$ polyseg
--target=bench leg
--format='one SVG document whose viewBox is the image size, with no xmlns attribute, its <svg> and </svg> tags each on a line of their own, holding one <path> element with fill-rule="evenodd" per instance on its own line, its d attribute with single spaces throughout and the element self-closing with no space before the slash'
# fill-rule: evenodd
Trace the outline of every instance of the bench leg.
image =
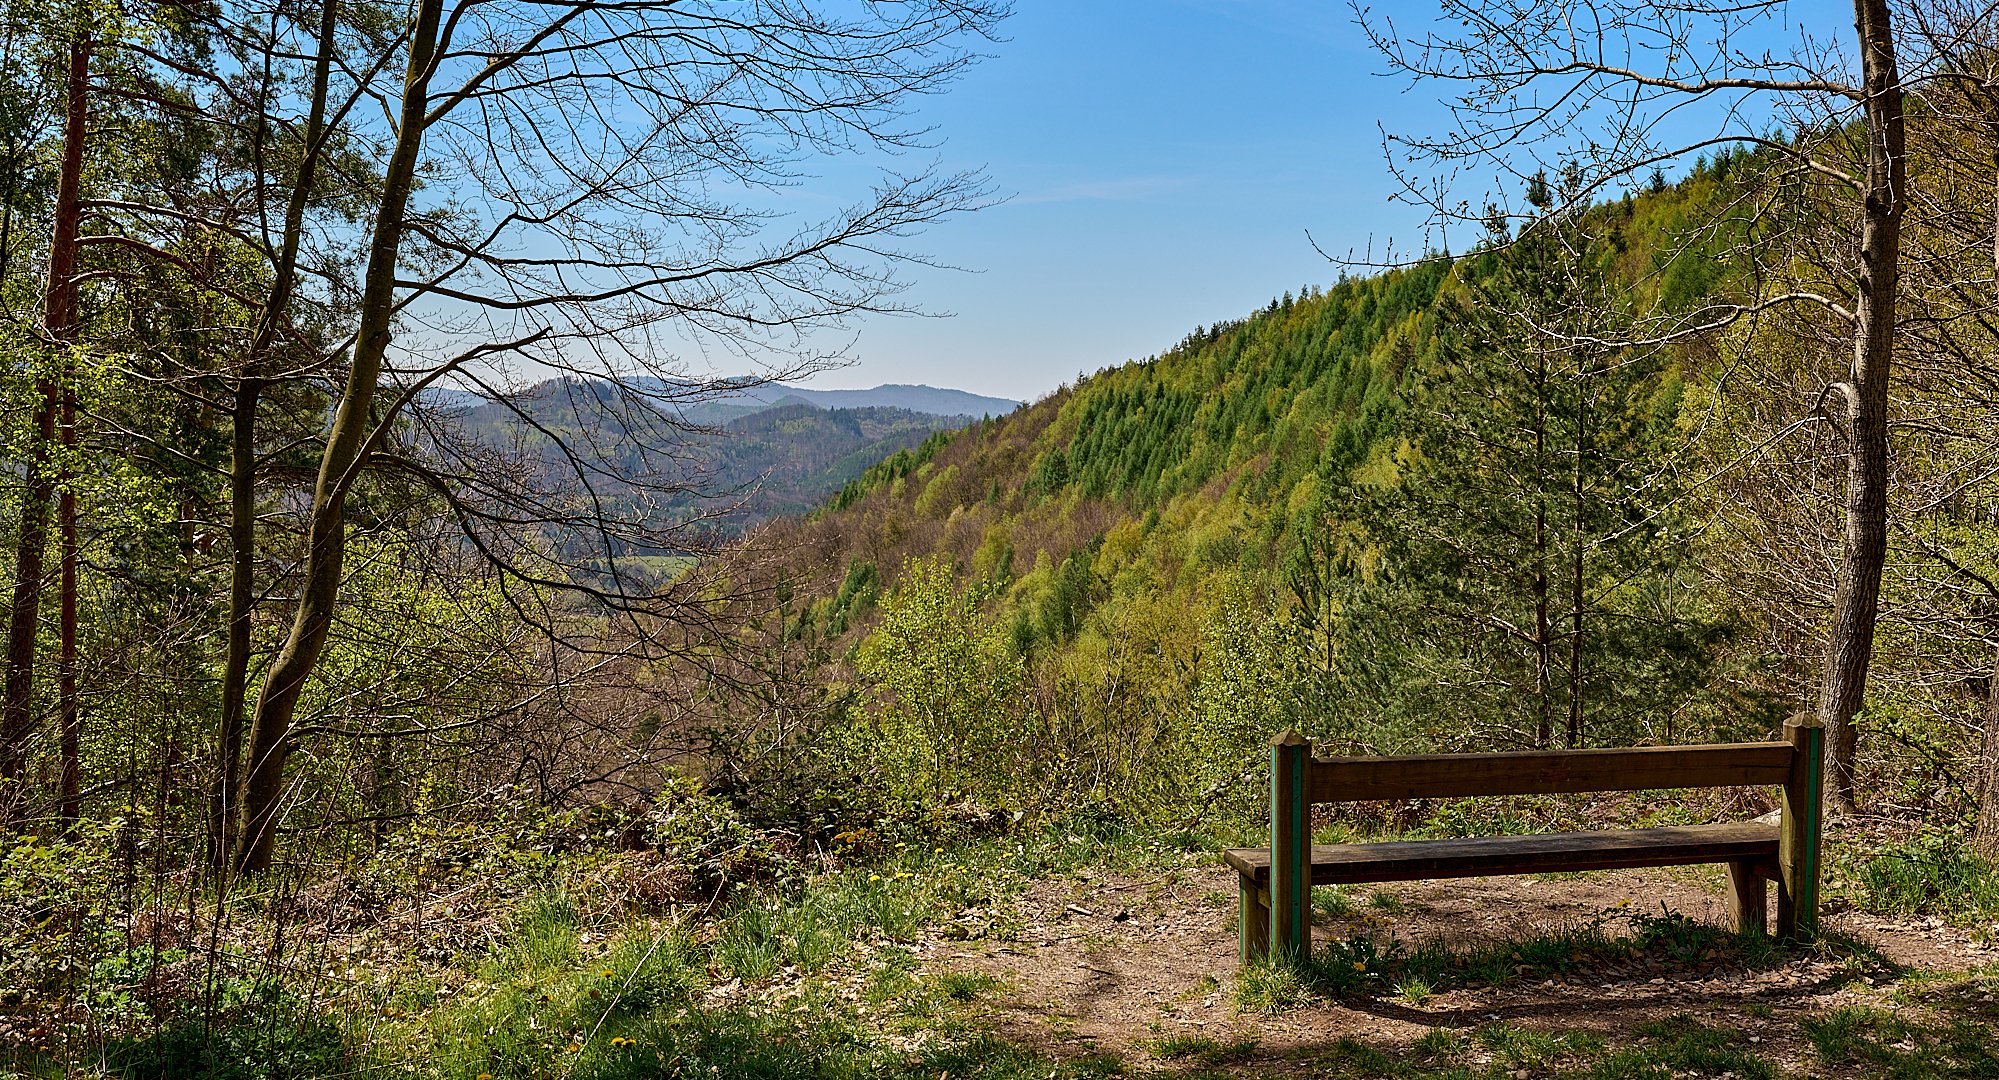
<svg viewBox="0 0 1999 1080">
<path fill-rule="evenodd" d="M 1774 879 L 1776 891 L 1775 935 L 1781 940 L 1791 941 L 1805 935 L 1800 916 L 1802 906 L 1793 890 L 1793 878 L 1781 871 Z"/>
<path fill-rule="evenodd" d="M 1270 912 L 1267 892 L 1260 888 L 1251 875 L 1241 874 L 1240 879 L 1240 906 L 1239 917 L 1240 962 L 1246 966 L 1267 960 L 1270 951 L 1271 931 Z"/>
<path fill-rule="evenodd" d="M 1731 915 L 1736 931 L 1741 934 L 1767 934 L 1767 915 L 1768 879 L 1764 868 L 1755 862 L 1737 861 L 1728 864 Z"/>
</svg>

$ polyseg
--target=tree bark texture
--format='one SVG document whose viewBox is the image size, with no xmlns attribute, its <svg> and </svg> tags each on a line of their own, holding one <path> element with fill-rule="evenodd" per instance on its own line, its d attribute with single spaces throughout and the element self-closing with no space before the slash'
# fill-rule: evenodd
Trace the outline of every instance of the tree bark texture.
<svg viewBox="0 0 1999 1080">
<path fill-rule="evenodd" d="M 443 0 L 421 0 L 416 9 L 396 142 L 385 171 L 383 193 L 371 228 L 369 258 L 363 281 L 359 324 L 346 385 L 330 428 L 315 486 L 301 593 L 291 629 L 266 676 L 251 725 L 243 809 L 244 832 L 239 867 L 252 874 L 268 868 L 285 803 L 284 773 L 292 742 L 292 724 L 298 703 L 323 647 L 337 604 L 344 552 L 344 499 L 370 426 L 373 399 L 391 334 L 401 238 L 425 127 L 425 115 Z"/>
<path fill-rule="evenodd" d="M 323 0 L 302 158 L 288 198 L 271 289 L 260 317 L 231 406 L 232 442 L 229 483 L 231 577 L 221 711 L 218 723 L 218 770 L 210 807 L 211 870 L 220 877 L 237 842 L 242 776 L 242 755 L 252 639 L 252 614 L 256 602 L 257 422 L 267 360 L 288 324 L 290 304 L 296 288 L 298 257 L 306 214 L 322 153 L 338 7 L 336 0 Z"/>
<path fill-rule="evenodd" d="M 58 513 L 59 584 L 58 722 L 60 735 L 60 794 L 58 816 L 67 829 L 79 819 L 81 807 L 81 726 L 77 683 L 78 665 L 77 644 L 78 538 L 74 462 L 77 441 L 74 363 L 66 364 L 60 397 L 59 442 L 63 457 L 60 473 Z"/>
<path fill-rule="evenodd" d="M 0 820 L 15 822 L 23 808 L 28 745 L 37 725 L 34 704 L 34 680 L 49 517 L 55 486 L 49 447 L 55 440 L 61 393 L 54 380 L 44 377 L 39 384 L 40 399 L 35 418 L 36 440 L 23 495 L 15 563 L 15 580 L 5 661 L 4 688 L 0 688 Z M 63 137 L 51 234 L 48 288 L 44 311 L 44 331 L 57 349 L 73 344 L 77 337 L 78 299 L 75 280 L 87 111 L 86 101 L 91 42 L 86 34 L 71 44 L 67 64 Z"/>
<path fill-rule="evenodd" d="M 235 818 L 240 799 L 242 747 L 252 636 L 252 611 L 255 602 L 256 412 L 261 386 L 257 379 L 245 376 L 234 395 L 232 422 L 232 451 L 229 482 L 230 504 L 231 579 L 218 741 L 218 774 L 212 801 L 210 828 L 212 869 L 220 873 L 235 842 Z"/>
<path fill-rule="evenodd" d="M 1828 732 L 1829 770 L 1835 805 L 1844 812 L 1854 808 L 1854 775 L 1858 733 L 1852 722 L 1864 703 L 1886 546 L 1888 465 L 1887 406 L 1899 271 L 1900 233 L 1906 197 L 1904 107 L 1887 0 L 1856 0 L 1856 22 L 1862 53 L 1865 128 L 1868 141 L 1855 315 L 1854 357 L 1848 381 L 1839 387 L 1847 402 L 1849 446 L 1844 538 L 1817 712 Z"/>
</svg>

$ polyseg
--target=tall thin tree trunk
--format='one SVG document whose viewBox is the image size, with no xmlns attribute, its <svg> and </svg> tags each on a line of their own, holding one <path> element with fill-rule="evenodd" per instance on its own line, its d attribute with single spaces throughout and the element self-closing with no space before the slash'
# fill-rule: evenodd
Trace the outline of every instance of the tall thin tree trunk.
<svg viewBox="0 0 1999 1080">
<path fill-rule="evenodd" d="M 1546 443 L 1547 435 L 1547 377 L 1545 352 L 1537 349 L 1535 441 L 1535 483 L 1533 489 L 1535 500 L 1534 540 L 1535 562 L 1532 587 L 1535 601 L 1536 688 L 1537 696 L 1536 747 L 1545 749 L 1552 744 L 1552 668 L 1553 634 L 1549 611 L 1550 559 L 1548 547 Z"/>
<path fill-rule="evenodd" d="M 80 815 L 81 765 L 81 733 L 77 681 L 78 666 L 77 647 L 78 554 L 74 462 L 77 441 L 74 362 L 66 365 L 60 405 L 59 441 L 63 457 L 58 510 L 59 575 L 59 607 L 58 703 L 61 767 L 59 816 L 66 828 L 75 824 Z"/>
<path fill-rule="evenodd" d="M 237 840 L 237 814 L 241 800 L 242 756 L 255 598 L 256 537 L 257 421 L 267 359 L 289 320 L 289 305 L 296 289 L 298 255 L 304 220 L 323 150 L 325 117 L 337 19 L 337 0 L 323 0 L 314 63 L 314 80 L 305 129 L 304 152 L 288 198 L 271 291 L 259 321 L 232 404 L 232 450 L 229 481 L 231 578 L 221 714 L 218 726 L 219 767 L 211 803 L 211 869 L 220 877 Z"/>
<path fill-rule="evenodd" d="M 1983 718 L 1979 776 L 1980 790 L 1979 806 L 1973 844 L 1979 852 L 1989 859 L 1999 860 L 1999 647 L 1995 647 L 1994 663 L 1988 688 L 1988 698 Z"/>
<path fill-rule="evenodd" d="M 1569 657 L 1570 688 L 1569 693 L 1567 746 L 1572 750 L 1583 744 L 1583 713 L 1584 691 L 1583 674 L 1585 618 L 1584 610 L 1586 555 L 1588 547 L 1584 525 L 1586 518 L 1585 456 L 1587 448 L 1588 394 L 1586 388 L 1586 373 L 1580 364 L 1576 368 L 1579 386 L 1577 398 L 1577 419 L 1571 490 L 1572 498 L 1570 590 L 1571 626 Z"/>
<path fill-rule="evenodd" d="M 370 427 L 373 400 L 391 333 L 401 236 L 423 137 L 429 84 L 443 0 L 420 0 L 416 11 L 396 141 L 384 176 L 381 200 L 371 229 L 369 259 L 363 282 L 359 322 L 347 382 L 329 431 L 316 483 L 309 525 L 304 581 L 291 630 L 266 676 L 250 729 L 247 781 L 243 793 L 244 836 L 239 866 L 248 873 L 268 868 L 285 801 L 284 768 L 291 750 L 293 717 L 307 680 L 316 665 L 337 605 L 344 550 L 344 500 Z"/>
<path fill-rule="evenodd" d="M 0 689 L 0 821 L 15 822 L 26 802 L 24 789 L 28 744 L 35 730 L 34 677 L 50 505 L 55 491 L 49 449 L 54 440 L 60 394 L 54 379 L 42 378 L 39 383 L 40 400 L 35 416 L 36 440 L 23 499 L 16 553 L 16 574 L 5 664 L 4 689 Z M 86 33 L 72 42 L 68 59 L 63 142 L 51 234 L 48 292 L 44 312 L 44 329 L 56 348 L 71 346 L 77 339 L 78 301 L 75 279 L 86 113 L 87 80 L 91 41 Z"/>
<path fill-rule="evenodd" d="M 1829 771 L 1835 807 L 1848 813 L 1855 808 L 1855 768 L 1858 734 L 1852 721 L 1864 704 L 1886 546 L 1888 462 L 1887 407 L 1899 272 L 1900 231 L 1906 197 L 1904 107 L 1887 0 L 1856 0 L 1856 27 L 1860 38 L 1868 145 L 1852 370 L 1840 388 L 1847 398 L 1849 442 L 1845 532 L 1817 714 L 1828 730 Z"/>
<path fill-rule="evenodd" d="M 233 401 L 231 470 L 229 480 L 230 506 L 231 580 L 218 741 L 219 766 L 216 789 L 212 797 L 210 829 L 212 869 L 220 874 L 235 841 L 235 813 L 239 804 L 243 737 L 255 598 L 256 530 L 256 412 L 262 382 L 247 376 L 240 381 Z"/>
</svg>

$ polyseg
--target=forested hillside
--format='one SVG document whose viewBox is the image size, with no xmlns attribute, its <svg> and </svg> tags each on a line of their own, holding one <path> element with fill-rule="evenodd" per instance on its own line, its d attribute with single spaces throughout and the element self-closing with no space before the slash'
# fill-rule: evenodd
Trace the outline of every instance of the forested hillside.
<svg viewBox="0 0 1999 1080">
<path fill-rule="evenodd" d="M 938 417 L 960 394 L 894 384 L 877 404 L 785 396 L 844 357 L 866 319 L 920 310 L 906 293 L 926 228 L 1002 201 L 983 173 L 954 171 L 922 105 L 1001 45 L 1007 0 L 467 0 L 0 4 L 0 1072 L 43 1080 L 298 1080 L 383 1074 L 445 1080 L 1093 1079 L 1121 1075 L 1991 1077 L 1996 970 L 1967 959 L 1999 932 L 1999 287 L 1992 199 L 1999 26 L 1977 5 L 1859 2 L 1858 82 L 1838 47 L 1759 52 L 1783 5 L 1447 1 L 1435 35 L 1411 41 L 1355 12 L 1390 68 L 1453 88 L 1447 138 L 1398 140 L 1395 175 L 1460 243 L 1396 265 L 1356 265 L 999 415 Z M 1817 848 L 1746 822 L 1774 808 L 1769 788 L 1360 802 L 1300 822 L 1331 843 L 1689 824 L 1743 825 L 1756 856 L 1731 855 L 1743 920 L 1718 926 L 1720 868 L 1521 878 L 1515 891 L 1316 893 L 1317 951 L 1244 965 L 1223 849 L 1269 842 L 1270 736 L 1287 727 L 1356 755 L 1761 741 L 1801 713 L 1827 728 L 1826 921 L 1781 941 L 1753 931 L 1749 892 L 1779 852 L 1793 902 Z M 1641 76 L 1580 49 L 1582 15 L 1652 72 Z M 1108 186 L 1019 200 L 1094 215 Z M 1673 125 L 1721 103 L 1714 131 L 1668 147 Z M 1050 1005 L 1084 1010 L 1113 1043 L 1102 1054 Z M 1495 166 L 1489 202 L 1447 188 Z M 1647 998 L 1593 1034 L 1600 1001 Z M 1259 1019 L 1313 1004 L 1331 1023 Z"/>
<path fill-rule="evenodd" d="M 894 455 L 805 521 L 771 526 L 746 554 L 783 565 L 789 605 L 760 645 L 806 684 L 826 686 L 825 722 L 885 751 L 845 761 L 872 779 L 855 787 L 916 800 L 950 791 L 1007 807 L 1077 800 L 1167 820 L 1258 797 L 1259 781 L 1241 769 L 1271 732 L 1291 726 L 1359 753 L 1762 739 L 1811 699 L 1824 606 L 1783 545 L 1830 543 L 1835 509 L 1810 494 L 1837 466 L 1809 431 L 1779 461 L 1758 459 L 1754 443 L 1775 433 L 1779 367 L 1757 356 L 1796 325 L 1680 330 L 1757 288 L 1713 255 L 1741 241 L 1764 157 L 1734 153 L 1515 240 L 1283 296 L 1241 320 L 1197 330 L 1159 356 L 1104 369 L 1014 414 Z M 1988 672 L 1973 649 L 1882 648 L 1883 678 L 1861 764 L 1868 788 L 1950 821 L 1974 816 Z M 1940 572 L 1933 553 L 1902 547 L 1890 578 Z M 1805 494 L 1781 513 L 1770 502 Z"/>
<path fill-rule="evenodd" d="M 890 406 L 822 408 L 783 387 L 701 396 L 690 402 L 655 401 L 644 386 L 554 379 L 494 403 L 475 398 L 446 408 L 453 434 L 537 463 L 558 483 L 562 472 L 583 469 L 601 477 L 597 491 L 614 517 L 705 518 L 714 534 L 732 535 L 771 516 L 808 511 L 889 454 L 918 444 L 935 432 L 963 426 L 976 417 L 922 412 Z M 674 556 L 677 550 L 616 550 L 611 555 Z M 947 391 L 931 391 L 940 400 L 949 400 Z M 583 540 L 585 557 L 593 543 Z"/>
</svg>

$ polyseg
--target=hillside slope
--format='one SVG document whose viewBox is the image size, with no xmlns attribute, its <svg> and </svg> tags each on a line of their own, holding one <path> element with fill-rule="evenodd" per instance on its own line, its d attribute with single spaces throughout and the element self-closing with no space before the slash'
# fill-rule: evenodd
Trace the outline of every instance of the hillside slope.
<svg viewBox="0 0 1999 1080">
<path fill-rule="evenodd" d="M 955 790 L 999 805 L 1082 799 L 1149 816 L 1250 797 L 1241 772 L 1273 730 L 1289 725 L 1358 752 L 1600 745 L 1757 735 L 1773 715 L 1762 685 L 1729 650 L 1738 614 L 1707 588 L 1674 454 L 1684 445 L 1682 370 L 1701 361 L 1690 349 L 1539 348 L 1517 323 L 1519 305 L 1551 304 L 1603 325 L 1696 307 L 1728 284 L 1681 235 L 1713 236 L 1707 205 L 1727 201 L 1726 185 L 1709 169 L 1676 186 L 1600 206 L 1574 230 L 1286 294 L 1240 320 L 1198 329 L 1161 355 L 1104 369 L 1025 407 L 889 455 L 808 517 L 771 522 L 743 553 L 744 566 L 780 567 L 785 642 L 802 687 L 823 687 L 832 728 L 856 730 L 879 753 L 842 766 L 875 773 L 836 783 L 920 795 Z"/>
<path fill-rule="evenodd" d="M 772 402 L 748 393 L 683 401 L 670 394 L 648 395 L 643 388 L 560 379 L 532 388 L 508 404 L 460 402 L 452 412 L 459 429 L 479 442 L 538 459 L 553 474 L 584 474 L 603 499 L 645 499 L 648 513 L 662 515 L 727 514 L 713 519 L 715 527 L 736 533 L 771 516 L 807 512 L 887 456 L 974 420 L 973 415 L 943 414 L 884 405 L 827 408 L 798 398 L 789 388 L 769 387 L 757 393 L 777 396 Z M 932 391 L 935 401 L 956 400 L 954 391 Z"/>
</svg>

